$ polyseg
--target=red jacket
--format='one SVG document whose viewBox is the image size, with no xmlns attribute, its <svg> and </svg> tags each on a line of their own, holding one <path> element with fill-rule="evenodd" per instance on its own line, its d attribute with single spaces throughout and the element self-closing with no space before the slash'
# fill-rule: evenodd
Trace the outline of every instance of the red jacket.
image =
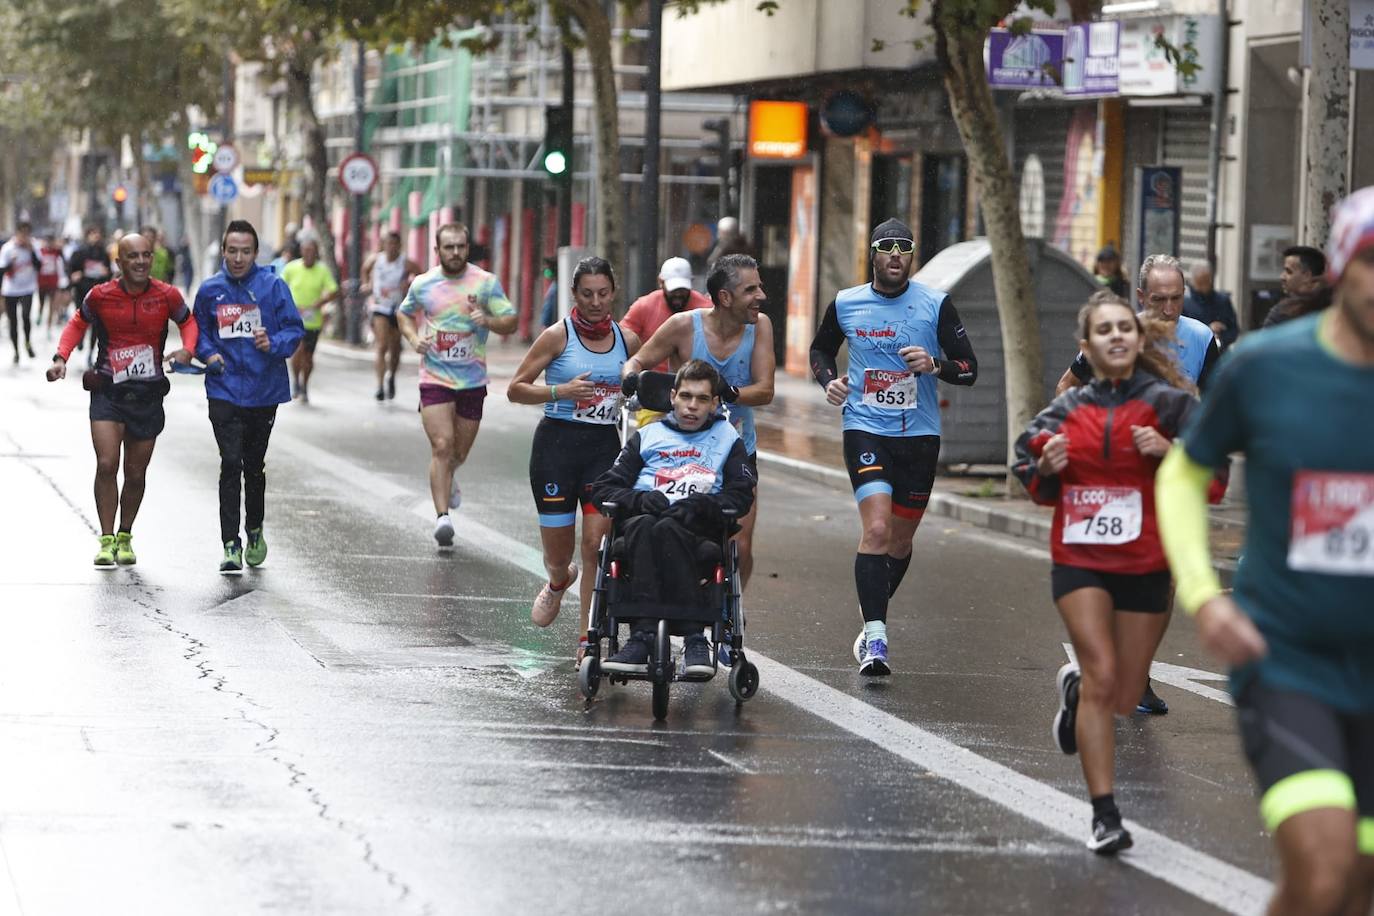
<svg viewBox="0 0 1374 916">
<path fill-rule="evenodd" d="M 163 282 L 150 279 L 148 288 L 138 295 L 129 294 L 121 280 L 108 281 L 92 288 L 63 331 L 57 349 L 58 355 L 67 360 L 88 327 L 94 327 L 98 351 L 97 370 L 104 374 L 114 377 L 115 381 L 156 379 L 163 376 L 162 363 L 169 320 L 178 324 L 182 347 L 194 353 L 198 334 L 197 325 L 179 290 Z M 152 350 L 152 360 L 148 359 L 147 348 Z"/>
<path fill-rule="evenodd" d="M 1116 381 L 1100 379 L 1062 394 L 1034 419 L 1016 443 L 1017 461 L 1012 469 L 1037 503 L 1055 506 L 1051 538 L 1052 562 L 1113 573 L 1141 574 L 1169 568 L 1159 540 L 1154 507 L 1154 478 L 1161 459 L 1142 455 L 1134 446 L 1132 426 L 1153 427 L 1172 441 L 1197 403 L 1196 398 L 1140 368 L 1128 380 Z M 1060 474 L 1042 478 L 1036 465 L 1046 443 L 1059 432 L 1069 436 L 1068 464 Z"/>
</svg>

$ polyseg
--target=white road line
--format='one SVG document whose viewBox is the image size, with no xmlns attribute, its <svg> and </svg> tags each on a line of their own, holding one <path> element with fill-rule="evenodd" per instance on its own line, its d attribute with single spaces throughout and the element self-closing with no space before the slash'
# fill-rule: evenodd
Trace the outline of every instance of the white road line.
<svg viewBox="0 0 1374 916">
<path fill-rule="evenodd" d="M 1234 700 L 1229 692 L 1200 684 L 1196 681 L 1213 681 L 1228 682 L 1230 678 L 1226 675 L 1169 663 L 1153 661 L 1150 672 L 1151 678 L 1175 687 L 1218 702 L 1229 707 L 1234 707 Z M 1071 643 L 1062 644 L 1069 660 L 1076 663 L 1076 656 Z"/>
<path fill-rule="evenodd" d="M 752 650 L 748 656 L 760 667 L 762 690 L 957 785 L 1075 841 L 1082 841 L 1091 818 L 1090 805 L 835 689 Z M 1121 855 L 1121 861 L 1229 913 L 1250 914 L 1261 912 L 1274 887 L 1266 880 L 1131 821 L 1130 826 L 1137 839 L 1136 848 Z M 393 511 L 408 493 L 404 487 L 321 448 L 290 437 L 281 437 L 278 445 L 370 498 L 384 501 L 381 507 Z M 541 551 L 465 517 L 458 526 L 458 536 L 473 548 L 503 560 L 542 580 L 546 576 Z M 419 501 L 411 512 L 429 521 L 434 514 L 427 501 Z"/>
</svg>

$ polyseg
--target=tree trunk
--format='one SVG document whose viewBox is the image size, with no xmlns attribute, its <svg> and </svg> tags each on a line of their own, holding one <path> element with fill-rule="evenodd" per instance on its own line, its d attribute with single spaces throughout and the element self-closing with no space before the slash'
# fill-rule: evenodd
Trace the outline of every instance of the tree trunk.
<svg viewBox="0 0 1374 916">
<path fill-rule="evenodd" d="M 965 149 L 981 206 L 991 251 L 992 270 L 1002 338 L 1007 413 L 1008 465 L 1016 438 L 1044 404 L 1042 356 L 1036 304 L 1020 217 L 1016 182 L 1005 147 L 983 61 L 984 30 L 975 28 L 946 11 L 946 4 L 936 1 L 934 13 L 937 53 L 953 115 Z"/>
<path fill-rule="evenodd" d="M 613 62 L 611 24 L 601 4 L 595 0 L 569 0 L 569 9 L 582 28 L 592 70 L 595 104 L 594 121 L 599 191 L 596 212 L 595 236 L 601 255 L 612 263 L 621 277 L 629 277 L 629 265 L 625 258 L 625 208 L 620 176 L 620 149 L 618 101 Z"/>
<path fill-rule="evenodd" d="M 1305 154 L 1304 171 L 1306 191 L 1302 244 L 1318 247 L 1324 246 L 1329 234 L 1331 209 L 1347 192 L 1346 176 L 1347 172 L 1350 107 L 1349 72 L 1349 5 L 1347 0 L 1312 0 L 1309 13 L 1311 60 L 1305 95 Z"/>
<path fill-rule="evenodd" d="M 324 128 L 315 109 L 313 97 L 313 65 L 316 55 L 302 53 L 295 56 L 289 61 L 285 72 L 288 90 L 288 98 L 300 116 L 305 140 L 304 182 L 305 186 L 305 213 L 311 218 L 315 233 L 319 237 L 320 258 L 337 278 L 339 272 L 334 253 L 334 241 L 329 220 L 328 199 L 328 160 Z"/>
</svg>

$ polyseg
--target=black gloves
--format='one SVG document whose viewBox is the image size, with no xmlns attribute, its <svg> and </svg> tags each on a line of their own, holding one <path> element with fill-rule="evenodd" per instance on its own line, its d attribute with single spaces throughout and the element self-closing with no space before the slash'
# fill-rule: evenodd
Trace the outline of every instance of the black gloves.
<svg viewBox="0 0 1374 916">
<path fill-rule="evenodd" d="M 719 503 L 707 494 L 696 494 L 682 499 L 661 513 L 663 517 L 675 519 L 680 524 L 696 533 L 706 535 L 714 534 L 722 528 L 723 516 Z"/>
<path fill-rule="evenodd" d="M 641 515 L 659 515 L 669 508 L 670 504 L 666 495 L 661 492 L 654 490 L 645 491 L 635 490 L 619 501 L 620 508 L 619 517 L 626 518 Z"/>
</svg>

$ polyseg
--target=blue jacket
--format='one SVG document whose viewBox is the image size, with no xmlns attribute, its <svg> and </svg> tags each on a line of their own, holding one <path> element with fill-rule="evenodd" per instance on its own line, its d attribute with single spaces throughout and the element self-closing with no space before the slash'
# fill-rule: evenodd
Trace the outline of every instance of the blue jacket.
<svg viewBox="0 0 1374 916">
<path fill-rule="evenodd" d="M 255 264 L 241 281 L 231 278 L 224 267 L 198 287 L 193 310 L 200 331 L 195 354 L 203 361 L 216 354 L 224 358 L 225 372 L 221 375 L 205 375 L 206 397 L 225 400 L 242 407 L 262 407 L 288 402 L 290 398 L 289 376 L 286 361 L 296 349 L 304 334 L 302 321 L 286 283 L 271 270 Z M 256 308 L 271 345 L 267 353 L 256 349 L 251 334 L 234 337 L 232 319 Z M 221 337 L 221 322 L 227 336 Z M 244 333 L 239 324 L 237 333 Z"/>
</svg>

